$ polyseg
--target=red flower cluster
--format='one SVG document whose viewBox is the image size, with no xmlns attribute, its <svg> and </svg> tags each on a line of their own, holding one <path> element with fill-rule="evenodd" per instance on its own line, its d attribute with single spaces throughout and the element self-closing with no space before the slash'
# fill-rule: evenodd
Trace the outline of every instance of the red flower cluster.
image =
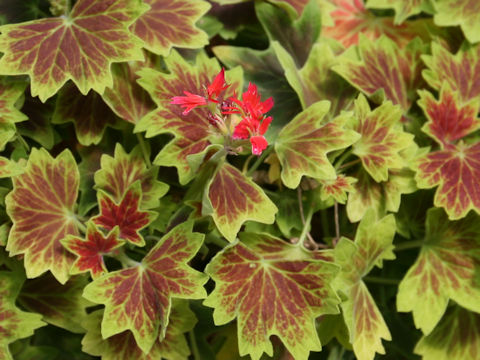
<svg viewBox="0 0 480 360">
<path fill-rule="evenodd" d="M 235 96 L 231 97 L 224 102 L 222 94 L 229 86 L 225 81 L 224 68 L 220 72 L 214 79 L 212 83 L 206 87 L 206 94 L 203 96 L 184 91 L 185 96 L 176 96 L 172 98 L 171 104 L 177 104 L 184 108 L 183 114 L 187 115 L 190 111 L 199 106 L 206 106 L 210 103 L 217 103 L 218 114 L 209 114 L 209 121 L 213 124 L 221 123 L 225 124 L 224 117 L 232 115 L 239 115 L 242 119 L 235 125 L 231 139 L 250 139 L 253 154 L 260 155 L 266 148 L 268 144 L 264 136 L 272 120 L 271 116 L 266 117 L 265 114 L 273 107 L 274 102 L 272 97 L 262 102 L 261 97 L 255 84 L 249 83 L 247 91 L 243 93 L 241 101 Z"/>
</svg>

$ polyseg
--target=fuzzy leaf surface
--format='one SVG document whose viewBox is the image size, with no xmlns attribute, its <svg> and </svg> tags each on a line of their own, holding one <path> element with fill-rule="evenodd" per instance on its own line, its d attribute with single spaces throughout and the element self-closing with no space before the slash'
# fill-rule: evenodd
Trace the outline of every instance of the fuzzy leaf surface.
<svg viewBox="0 0 480 360">
<path fill-rule="evenodd" d="M 436 328 L 427 336 L 422 337 L 414 349 L 415 353 L 421 355 L 424 360 L 452 360 L 475 359 L 479 357 L 480 353 L 480 314 L 470 312 L 458 306 L 456 306 L 449 309 L 444 317 Z"/>
<path fill-rule="evenodd" d="M 140 183 L 136 182 L 125 193 L 120 202 L 115 202 L 111 196 L 101 191 L 98 192 L 98 201 L 100 208 L 100 214 L 92 219 L 95 224 L 108 231 L 113 230 L 117 225 L 119 228 L 119 233 L 118 238 L 129 242 L 138 246 L 143 246 L 145 242 L 139 231 L 149 225 L 156 217 L 156 213 L 149 211 L 140 211 L 140 207 L 142 195 Z"/>
<path fill-rule="evenodd" d="M 480 306 L 476 300 L 480 294 L 480 287 L 476 267 L 480 260 L 480 219 L 478 215 L 472 214 L 458 221 L 450 222 L 442 209 L 431 208 L 427 213 L 425 241 L 422 246 L 419 256 L 400 283 L 397 298 L 397 307 L 399 311 L 407 312 L 412 311 L 415 324 L 426 335 L 432 332 L 444 314 L 450 298 L 463 307 L 473 311 L 480 312 Z"/>
<path fill-rule="evenodd" d="M 244 221 L 251 220 L 268 224 L 272 224 L 275 220 L 275 215 L 278 210 L 274 203 L 271 201 L 261 188 L 236 168 L 226 163 L 222 163 L 216 171 L 205 193 L 208 200 L 208 209 L 204 210 L 204 215 L 211 215 L 219 231 L 228 241 L 233 242 Z"/>
<path fill-rule="evenodd" d="M 203 303 L 214 308 L 214 320 L 216 325 L 221 325 L 237 319 L 239 349 L 240 355 L 250 355 L 254 360 L 258 360 L 264 352 L 271 356 L 273 352 L 272 344 L 268 338 L 272 335 L 277 335 L 295 359 L 306 360 L 310 351 L 318 351 L 322 348 L 312 320 L 320 315 L 337 313 L 339 299 L 330 284 L 339 270 L 332 262 L 316 259 L 311 253 L 267 234 L 241 233 L 240 241 L 228 246 L 213 258 L 205 270 L 216 283 L 215 289 Z"/>
<path fill-rule="evenodd" d="M 304 175 L 323 180 L 328 179 L 332 180 L 336 178 L 335 170 L 326 155 L 331 151 L 346 148 L 359 139 L 359 135 L 354 131 L 343 128 L 343 124 L 348 120 L 348 116 L 342 115 L 329 122 L 326 116 L 331 106 L 328 101 L 321 101 L 312 105 L 298 115 L 282 129 L 275 143 L 275 150 L 282 165 L 281 177 L 284 184 L 288 187 L 293 189 L 297 187 Z"/>
<path fill-rule="evenodd" d="M 79 235 L 75 222 L 73 210 L 77 200 L 79 184 L 79 172 L 74 157 L 68 149 L 64 151 L 54 159 L 45 149 L 32 149 L 25 171 L 22 175 L 13 178 L 13 191 L 6 196 L 6 210 L 13 222 L 7 246 L 10 256 L 24 254 L 24 261 L 27 277 L 34 278 L 49 270 L 61 284 L 65 283 L 69 276 L 69 270 L 73 262 L 74 258 L 59 242 L 68 235 Z"/>
<path fill-rule="evenodd" d="M 109 273 L 89 284 L 84 291 L 84 297 L 93 302 L 105 304 L 105 313 L 102 321 L 101 332 L 103 339 L 119 334 L 126 330 L 131 331 L 139 348 L 145 353 L 149 352 L 159 338 L 164 339 L 170 313 L 172 298 L 200 299 L 207 295 L 202 285 L 209 279 L 206 275 L 191 268 L 187 263 L 198 251 L 203 241 L 204 235 L 192 232 L 193 222 L 188 222 L 177 226 L 163 237 L 150 251 L 138 266 Z"/>
<path fill-rule="evenodd" d="M 195 26 L 195 22 L 201 18 L 210 8 L 209 2 L 204 1 L 182 0 L 145 0 L 145 3 L 149 5 L 150 9 L 139 17 L 129 30 L 145 42 L 144 47 L 148 50 L 158 55 L 167 56 L 170 50 L 173 46 L 183 48 L 200 48 L 208 44 L 208 35 L 203 31 Z"/>
<path fill-rule="evenodd" d="M 455 26 L 459 25 L 468 41 L 472 43 L 480 42 L 480 3 L 475 0 L 436 0 L 435 4 L 436 12 L 434 18 L 435 24 L 441 26 Z"/>
<path fill-rule="evenodd" d="M 158 167 L 154 166 L 148 169 L 143 158 L 140 147 L 135 147 L 129 154 L 124 150 L 121 144 L 117 143 L 115 147 L 115 152 L 113 157 L 106 154 L 102 155 L 101 160 L 101 169 L 95 173 L 94 177 L 96 187 L 110 194 L 115 202 L 120 202 L 127 191 L 136 181 L 140 181 L 141 185 L 142 199 L 140 205 L 141 209 L 150 209 L 158 206 L 159 200 L 168 190 L 168 185 L 157 180 L 158 172 Z"/>
<path fill-rule="evenodd" d="M 93 222 L 89 222 L 87 226 L 87 232 L 84 238 L 73 236 L 67 236 L 61 243 L 73 254 L 77 257 L 70 271 L 71 274 L 80 274 L 89 271 L 93 279 L 95 279 L 108 272 L 104 264 L 103 256 L 122 246 L 125 242 L 118 238 L 119 234 L 119 227 L 116 227 L 106 236 L 95 226 Z"/>
<path fill-rule="evenodd" d="M 335 248 L 335 262 L 343 267 L 336 281 L 336 288 L 347 295 L 348 299 L 341 304 L 343 316 L 350 334 L 350 343 L 352 344 L 354 353 L 359 360 L 371 360 L 375 357 L 375 353 L 385 354 L 381 339 L 391 340 L 391 336 L 387 326 L 376 304 L 362 278 L 370 272 L 375 266 L 382 267 L 384 260 L 391 260 L 395 258 L 392 242 L 395 232 L 395 220 L 392 214 L 377 221 L 373 211 L 369 211 L 364 217 L 358 227 L 354 242 L 346 238 L 341 238 Z"/>
<path fill-rule="evenodd" d="M 31 91 L 33 96 L 38 96 L 44 101 L 55 94 L 67 80 L 72 80 L 85 96 L 90 89 L 103 94 L 104 88 L 113 86 L 110 68 L 111 63 L 143 59 L 141 50 L 142 42 L 128 31 L 128 27 L 145 9 L 140 0 L 78 0 L 69 15 L 64 17 L 46 18 L 18 24 L 4 25 L 0 27 L 0 52 L 5 53 L 0 60 L 0 73 L 6 75 L 19 75 L 28 74 L 31 79 Z"/>
</svg>

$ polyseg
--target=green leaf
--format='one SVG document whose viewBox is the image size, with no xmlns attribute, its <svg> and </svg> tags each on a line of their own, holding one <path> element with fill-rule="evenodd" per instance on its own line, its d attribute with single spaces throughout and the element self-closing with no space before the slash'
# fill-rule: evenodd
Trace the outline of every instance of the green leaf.
<svg viewBox="0 0 480 360">
<path fill-rule="evenodd" d="M 15 107 L 15 104 L 22 95 L 27 85 L 25 82 L 18 82 L 10 81 L 5 77 L 0 77 L 0 152 L 4 149 L 5 145 L 10 141 L 15 134 L 15 123 L 29 119 L 24 115 Z"/>
<path fill-rule="evenodd" d="M 382 339 L 391 340 L 391 336 L 387 326 L 376 304 L 362 278 L 368 274 L 375 266 L 382 267 L 384 260 L 395 260 L 392 243 L 395 232 L 395 220 L 392 214 L 377 221 L 374 211 L 368 211 L 358 226 L 354 242 L 346 238 L 341 238 L 335 248 L 335 263 L 342 267 L 341 271 L 336 280 L 336 289 L 346 294 L 348 299 L 341 304 L 344 319 L 350 334 L 350 342 L 353 346 L 354 353 L 359 360 L 373 360 L 376 352 L 384 355 L 385 351 L 382 344 Z"/>
<path fill-rule="evenodd" d="M 28 310 L 42 315 L 42 319 L 48 323 L 55 325 L 75 333 L 84 333 L 81 323 L 86 316 L 86 306 L 92 305 L 82 297 L 83 288 L 88 284 L 87 278 L 78 276 L 72 278 L 63 285 L 59 283 L 53 276 L 47 274 L 43 276 L 32 280 L 27 280 L 24 284 L 18 298 L 18 303 L 24 308 Z"/>
<path fill-rule="evenodd" d="M 0 359 L 12 359 L 7 345 L 18 339 L 24 338 L 33 335 L 34 330 L 45 325 L 41 320 L 41 315 L 26 312 L 19 310 L 15 304 L 16 299 L 23 281 L 19 276 L 9 272 L 0 272 L 0 355 Z"/>
<path fill-rule="evenodd" d="M 400 169 L 407 165 L 400 154 L 401 151 L 413 145 L 413 135 L 403 131 L 402 116 L 402 109 L 398 106 L 394 106 L 391 102 L 387 101 L 372 111 L 365 97 L 361 94 L 355 102 L 355 107 L 352 128 L 361 135 L 360 139 L 353 144 L 353 153 L 361 159 L 363 166 L 376 182 L 387 181 L 389 169 Z"/>
<path fill-rule="evenodd" d="M 282 166 L 281 179 L 288 188 L 296 188 L 304 175 L 319 179 L 332 180 L 336 178 L 335 170 L 327 158 L 327 154 L 332 151 L 346 148 L 358 140 L 359 136 L 355 131 L 346 129 L 342 126 L 350 119 L 349 115 L 341 115 L 329 122 L 326 116 L 331 106 L 328 101 L 321 101 L 312 105 L 298 115 L 281 130 L 275 143 L 275 149 Z"/>
<path fill-rule="evenodd" d="M 147 209 L 157 207 L 159 203 L 159 199 L 165 195 L 168 190 L 168 185 L 157 180 L 159 168 L 155 166 L 148 168 L 145 164 L 141 150 L 139 146 L 135 147 L 129 154 L 124 150 L 121 144 L 117 143 L 115 147 L 115 152 L 113 157 L 106 154 L 102 155 L 101 160 L 101 169 L 96 172 L 94 176 L 96 188 L 100 189 L 110 194 L 115 202 L 119 203 L 131 185 L 137 181 L 141 182 L 142 198 L 140 208 Z"/>
<path fill-rule="evenodd" d="M 321 182 L 322 186 L 320 194 L 321 201 L 327 201 L 332 198 L 339 203 L 345 204 L 347 197 L 347 192 L 350 193 L 355 192 L 354 184 L 358 181 L 357 179 L 352 177 L 346 176 L 340 174 L 333 180 L 322 180 Z"/>
<path fill-rule="evenodd" d="M 205 1 L 179 0 L 145 0 L 145 3 L 149 5 L 150 9 L 139 17 L 136 21 L 130 28 L 131 32 L 144 41 L 144 47 L 148 50 L 159 55 L 167 56 L 172 47 L 189 48 L 200 48 L 208 44 L 208 38 L 207 34 L 195 26 L 195 22 L 201 18 L 209 9 L 211 5 Z"/>
<path fill-rule="evenodd" d="M 414 349 L 415 353 L 421 355 L 424 360 L 453 360 L 476 359 L 480 354 L 480 315 L 478 314 L 469 312 L 458 306 L 454 306 L 449 309 L 437 327 L 427 336 L 422 337 Z"/>
<path fill-rule="evenodd" d="M 144 57 L 141 51 L 142 42 L 128 31 L 128 26 L 146 9 L 140 0 L 78 0 L 68 16 L 41 19 L 19 24 L 4 25 L 0 27 L 0 52 L 5 53 L 0 60 L 0 73 L 4 75 L 15 75 L 28 74 L 31 79 L 31 91 L 33 96 L 39 96 L 43 102 L 56 93 L 67 80 L 72 80 L 85 96 L 91 88 L 99 93 L 103 93 L 104 89 L 112 86 L 111 63 L 133 60 L 140 60 Z"/>
<path fill-rule="evenodd" d="M 20 165 L 20 164 L 10 160 L 10 159 L 4 157 L 0 157 L 0 178 L 7 178 L 16 176 L 24 172 L 24 167 Z"/>
<path fill-rule="evenodd" d="M 214 320 L 216 325 L 222 325 L 237 318 L 238 338 L 240 355 L 250 355 L 252 359 L 258 360 L 264 351 L 270 357 L 273 353 L 273 348 L 269 339 L 270 335 L 277 335 L 295 359 L 306 360 L 310 351 L 321 351 L 321 345 L 317 335 L 313 320 L 320 315 L 337 313 L 339 299 L 330 284 L 337 273 L 338 269 L 333 263 L 321 260 L 321 256 L 316 257 L 313 253 L 265 234 L 243 233 L 239 235 L 241 241 L 228 246 L 214 257 L 205 270 L 216 283 L 215 289 L 203 303 L 214 308 Z"/>
<path fill-rule="evenodd" d="M 204 203 L 207 207 L 201 210 L 203 215 L 211 215 L 219 231 L 228 241 L 233 242 L 244 221 L 251 220 L 268 224 L 272 224 L 275 220 L 275 215 L 278 210 L 274 203 L 265 194 L 261 188 L 236 168 L 225 162 L 219 165 L 205 191 L 204 196 Z"/>
<path fill-rule="evenodd" d="M 480 306 L 476 300 L 480 294 L 480 287 L 476 267 L 480 259 L 480 224 L 478 215 L 472 214 L 459 221 L 451 222 L 443 210 L 432 208 L 427 212 L 425 240 L 415 264 L 411 267 L 399 286 L 397 301 L 398 311 L 407 312 L 412 311 L 416 327 L 421 329 L 424 334 L 429 334 L 439 322 L 447 307 L 449 299 L 470 310 L 480 312 Z"/>
<path fill-rule="evenodd" d="M 428 0 L 368 0 L 367 7 L 377 9 L 388 9 L 393 8 L 395 11 L 395 24 L 400 24 L 404 22 L 408 17 L 419 14 L 423 9 L 427 7 Z"/>
<path fill-rule="evenodd" d="M 480 20 L 480 3 L 475 0 L 457 0 L 453 2 L 449 0 L 435 0 L 435 10 L 434 21 L 437 26 L 455 26 L 459 25 L 468 41 L 472 43 L 480 42 L 480 28 L 479 24 Z"/>
<path fill-rule="evenodd" d="M 105 339 L 129 329 L 132 333 L 138 346 L 144 353 L 148 353 L 159 337 L 164 338 L 169 319 L 172 298 L 200 299 L 207 295 L 202 285 L 207 281 L 207 276 L 191 268 L 187 263 L 197 252 L 203 241 L 203 234 L 192 232 L 193 222 L 188 222 L 177 226 L 167 234 L 157 243 L 137 266 L 109 273 L 96 280 L 85 287 L 84 297 L 95 303 L 105 304 L 105 311 L 101 328 L 101 336 Z"/>
<path fill-rule="evenodd" d="M 59 242 L 68 235 L 78 235 L 75 215 L 73 211 L 77 199 L 79 184 L 79 173 L 74 157 L 68 149 L 64 151 L 54 159 L 45 149 L 32 149 L 25 171 L 22 175 L 13 178 L 13 191 L 7 195 L 6 200 L 7 212 L 13 223 L 7 246 L 10 256 L 24 254 L 24 260 L 27 278 L 36 278 L 49 269 L 59 282 L 63 284 L 68 280 L 70 268 L 74 258 Z"/>
</svg>

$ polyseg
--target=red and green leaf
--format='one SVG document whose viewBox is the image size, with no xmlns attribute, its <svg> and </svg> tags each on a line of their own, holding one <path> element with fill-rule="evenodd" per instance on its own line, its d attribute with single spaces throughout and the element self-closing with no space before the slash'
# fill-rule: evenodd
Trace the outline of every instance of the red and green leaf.
<svg viewBox="0 0 480 360">
<path fill-rule="evenodd" d="M 188 261 L 197 253 L 203 241 L 204 235 L 192 232 L 193 222 L 188 222 L 177 226 L 162 238 L 150 251 L 138 266 L 108 273 L 87 286 L 84 291 L 84 297 L 95 303 L 105 304 L 105 311 L 102 322 L 101 331 L 102 337 L 106 339 L 114 335 L 120 334 L 126 330 L 131 331 L 139 348 L 147 354 L 158 339 L 165 339 L 167 326 L 169 319 L 172 298 L 200 299 L 207 295 L 202 285 L 209 279 L 206 275 L 195 270 L 187 265 Z"/>
<path fill-rule="evenodd" d="M 15 134 L 15 123 L 29 119 L 15 107 L 15 104 L 22 95 L 26 87 L 26 83 L 9 81 L 6 77 L 0 77 L 0 152 L 4 149 L 5 145 L 10 141 Z"/>
<path fill-rule="evenodd" d="M 392 214 L 377 221 L 373 211 L 369 211 L 364 217 L 358 227 L 354 242 L 346 238 L 341 238 L 335 248 L 335 263 L 342 267 L 341 271 L 336 280 L 336 289 L 346 294 L 348 299 L 341 304 L 344 319 L 350 334 L 350 341 L 357 359 L 373 359 L 376 353 L 385 354 L 381 339 L 391 340 L 391 336 L 387 326 L 382 316 L 362 278 L 370 272 L 375 266 L 382 267 L 384 260 L 391 260 L 395 258 L 392 242 L 395 232 L 395 220 Z"/>
<path fill-rule="evenodd" d="M 112 66 L 113 86 L 105 89 L 102 98 L 115 114 L 125 120 L 133 124 L 137 124 L 140 120 L 144 116 L 155 108 L 155 106 L 149 95 L 136 81 L 139 77 L 134 73 L 139 70 L 144 66 L 147 66 L 147 62 L 128 62 L 130 63 L 114 64 Z"/>
<path fill-rule="evenodd" d="M 109 195 L 102 191 L 98 191 L 98 203 L 100 207 L 100 214 L 91 219 L 93 222 L 100 227 L 108 231 L 111 231 L 118 226 L 119 230 L 118 238 L 129 242 L 140 247 L 146 244 L 139 231 L 148 226 L 156 217 L 156 213 L 151 211 L 141 211 L 140 206 L 142 199 L 142 193 L 140 183 L 138 180 L 126 191 L 120 202 L 117 202 Z"/>
<path fill-rule="evenodd" d="M 352 177 L 346 176 L 340 174 L 333 180 L 322 180 L 321 183 L 322 185 L 320 195 L 322 201 L 326 201 L 332 198 L 336 201 L 342 204 L 345 204 L 347 197 L 347 193 L 355 192 L 354 184 L 358 181 L 357 179 Z"/>
<path fill-rule="evenodd" d="M 281 130 L 275 143 L 275 150 L 282 165 L 281 179 L 288 188 L 297 188 L 303 175 L 323 180 L 332 180 L 336 178 L 335 170 L 326 155 L 332 151 L 346 148 L 358 140 L 359 136 L 355 131 L 345 129 L 343 126 L 350 117 L 346 115 L 342 115 L 329 122 L 326 116 L 331 106 L 328 101 L 321 101 L 312 105 L 298 115 Z"/>
<path fill-rule="evenodd" d="M 402 48 L 392 40 L 384 36 L 374 42 L 361 35 L 358 48 L 353 47 L 344 53 L 340 59 L 340 64 L 332 68 L 350 83 L 378 103 L 383 103 L 384 98 L 400 105 L 405 112 L 409 110 L 416 95 L 415 90 L 419 85 L 420 74 L 422 67 L 420 56 L 423 50 L 422 42 L 418 39 L 412 42 L 407 46 Z"/>
<path fill-rule="evenodd" d="M 89 272 L 94 280 L 95 279 L 108 272 L 105 266 L 103 256 L 123 246 L 124 242 L 118 239 L 119 233 L 119 227 L 114 227 L 112 231 L 105 237 L 97 228 L 93 222 L 89 222 L 87 226 L 87 232 L 84 238 L 73 236 L 67 236 L 61 243 L 73 254 L 77 257 L 69 273 L 74 274 Z"/>
<path fill-rule="evenodd" d="M 372 177 L 376 182 L 387 181 L 389 170 L 402 168 L 406 165 L 404 160 L 400 154 L 401 151 L 413 145 L 413 135 L 403 131 L 402 116 L 402 109 L 388 101 L 376 108 L 372 111 L 365 97 L 360 95 L 355 102 L 355 107 L 352 128 L 361 135 L 360 139 L 353 144 L 353 153 L 361 159 L 363 167 Z"/>
<path fill-rule="evenodd" d="M 434 21 L 436 25 L 443 26 L 455 26 L 459 25 L 468 41 L 472 43 L 480 42 L 480 3 L 475 0 L 436 0 L 435 5 L 435 11 Z"/>
<path fill-rule="evenodd" d="M 12 359 L 8 346 L 11 343 L 19 339 L 33 335 L 34 330 L 45 325 L 41 320 L 41 315 L 21 311 L 15 304 L 22 282 L 21 278 L 13 273 L 1 271 L 0 274 L 0 359 L 4 359 L 8 360 Z"/>
<path fill-rule="evenodd" d="M 219 231 L 228 241 L 233 242 L 244 221 L 251 220 L 268 224 L 272 224 L 275 220 L 275 215 L 278 210 L 274 203 L 271 201 L 261 188 L 236 168 L 224 162 L 218 167 L 211 180 L 204 195 L 206 198 L 204 204 L 208 201 L 206 208 L 202 209 L 203 215 L 211 215 Z"/>
<path fill-rule="evenodd" d="M 432 55 L 423 55 L 422 59 L 428 68 L 421 73 L 430 86 L 439 91 L 441 91 L 443 84 L 447 83 L 452 91 L 458 92 L 462 102 L 467 102 L 474 99 L 480 100 L 480 46 L 473 46 L 467 49 L 461 49 L 455 56 L 438 43 L 432 42 Z"/>
<path fill-rule="evenodd" d="M 103 311 L 99 310 L 89 315 L 88 320 L 84 323 L 87 333 L 82 341 L 82 347 L 83 351 L 92 355 L 101 356 L 103 360 L 156 360 L 160 359 L 175 360 L 186 359 L 190 354 L 190 349 L 185 338 L 184 333 L 192 330 L 196 322 L 196 318 L 194 314 L 190 309 L 188 305 L 188 301 L 178 299 L 174 299 L 172 303 L 172 308 L 164 340 L 157 339 L 149 353 L 145 354 L 137 345 L 131 332 L 127 331 L 110 337 L 106 339 L 102 339 L 100 328 L 101 322 L 103 315 Z"/>
<path fill-rule="evenodd" d="M 208 35 L 194 25 L 207 11 L 211 7 L 209 3 L 205 1 L 179 0 L 172 0 L 168 1 L 160 0 L 145 0 L 145 3 L 149 5 L 150 9 L 139 17 L 130 28 L 130 31 L 144 41 L 144 47 L 148 50 L 159 55 L 167 56 L 172 47 L 189 48 L 200 48 L 208 44 Z"/>
<path fill-rule="evenodd" d="M 73 122 L 78 140 L 82 145 L 87 146 L 97 144 L 101 141 L 107 126 L 111 126 L 115 125 L 117 118 L 108 106 L 103 101 L 101 96 L 95 92 L 91 91 L 84 97 L 71 82 L 60 90 L 52 120 L 52 123 L 60 123 Z"/>
<path fill-rule="evenodd" d="M 23 173 L 24 169 L 20 164 L 10 160 L 10 159 L 4 157 L 0 157 L 0 178 L 4 178 L 13 177 Z"/>
<path fill-rule="evenodd" d="M 41 277 L 26 281 L 23 286 L 18 299 L 19 304 L 23 307 L 28 310 L 42 315 L 42 319 L 46 322 L 65 329 L 75 333 L 83 333 L 84 330 L 80 323 L 87 317 L 86 306 L 92 305 L 82 297 L 83 288 L 87 285 L 88 281 L 85 277 L 73 277 L 63 285 L 59 283 L 53 276 L 48 274 Z"/>
<path fill-rule="evenodd" d="M 462 104 L 458 98 L 458 93 L 452 91 L 448 86 L 442 87 L 440 94 L 440 100 L 437 102 L 431 93 L 424 90 L 419 91 L 420 99 L 418 103 L 422 108 L 428 120 L 421 129 L 436 141 L 443 148 L 448 148 L 451 144 L 477 130 L 480 128 L 480 121 L 477 117 L 479 110 L 479 105 L 478 101 L 472 101 Z"/>
<path fill-rule="evenodd" d="M 431 152 L 418 158 L 417 163 L 417 171 L 415 179 L 419 188 L 430 188 L 438 186 L 434 199 L 434 205 L 437 207 L 443 207 L 452 221 L 463 217 L 472 209 L 480 214 L 480 190 L 478 186 L 478 179 L 480 175 L 480 142 L 472 144 L 466 144 L 461 141 L 456 145 L 451 145 L 447 148 Z"/>
<path fill-rule="evenodd" d="M 395 24 L 400 24 L 404 22 L 408 17 L 419 14 L 423 10 L 427 9 L 427 0 L 368 0 L 367 7 L 375 9 L 389 9 L 393 8 L 395 11 Z"/>
<path fill-rule="evenodd" d="M 463 307 L 473 311 L 480 312 L 480 306 L 476 300 L 480 295 L 480 286 L 478 282 L 477 265 L 480 261 L 480 224 L 478 215 L 472 214 L 458 221 L 450 222 L 443 210 L 433 208 L 428 211 L 426 223 L 426 235 L 419 256 L 399 285 L 397 300 L 397 307 L 399 311 L 407 312 L 412 311 L 416 327 L 421 329 L 424 334 L 428 334 L 434 329 L 446 310 L 450 298 Z"/>
<path fill-rule="evenodd" d="M 6 198 L 6 207 L 13 224 L 9 237 L 7 248 L 11 256 L 20 254 L 24 254 L 24 261 L 27 277 L 34 278 L 49 270 L 61 284 L 65 283 L 69 276 L 69 271 L 74 258 L 59 242 L 68 235 L 78 235 L 74 210 L 77 198 L 79 185 L 79 174 L 76 162 L 70 151 L 66 150 L 54 159 L 46 150 L 33 149 L 31 153 L 24 173 L 13 179 L 13 190 Z"/>
<path fill-rule="evenodd" d="M 423 360 L 453 360 L 476 359 L 480 356 L 480 314 L 470 312 L 458 306 L 450 308 L 447 313 L 436 328 L 427 336 L 422 337 L 416 346 L 414 350 L 416 354 L 421 355 Z"/>
<path fill-rule="evenodd" d="M 104 88 L 113 86 L 110 69 L 111 63 L 133 60 L 140 60 L 144 57 L 141 51 L 142 42 L 128 31 L 128 27 L 145 9 L 140 0 L 78 0 L 68 16 L 48 18 L 17 24 L 4 25 L 0 27 L 0 52 L 5 53 L 0 60 L 0 73 L 6 75 L 17 75 L 28 74 L 31 79 L 32 96 L 38 96 L 44 101 L 55 94 L 67 80 L 72 80 L 84 96 L 91 89 L 103 94 Z"/>
<path fill-rule="evenodd" d="M 147 168 L 141 151 L 139 147 L 134 148 L 130 153 L 126 153 L 121 144 L 117 143 L 115 149 L 114 157 L 104 154 L 101 158 L 101 169 L 95 173 L 95 183 L 96 187 L 110 194 L 115 202 L 119 203 L 127 191 L 136 181 L 140 181 L 142 193 L 142 200 L 140 204 L 140 208 L 145 209 L 153 208 L 158 206 L 159 200 L 168 190 L 168 185 L 157 180 L 158 172 L 158 167 Z"/>
<path fill-rule="evenodd" d="M 338 298 L 330 284 L 337 273 L 338 269 L 333 263 L 316 259 L 312 253 L 266 234 L 242 233 L 239 242 L 228 246 L 221 252 L 215 256 L 205 270 L 216 283 L 215 289 L 203 303 L 214 308 L 214 320 L 216 325 L 223 325 L 237 318 L 239 351 L 241 355 L 250 355 L 254 360 L 258 360 L 264 352 L 272 356 L 273 348 L 269 338 L 272 334 L 278 336 L 291 354 L 297 359 L 307 359 L 309 352 L 321 350 L 321 345 L 316 332 L 313 320 L 323 314 L 337 313 Z"/>
<path fill-rule="evenodd" d="M 215 59 L 209 59 L 203 52 L 198 55 L 194 66 L 190 64 L 179 55 L 175 50 L 164 60 L 170 72 L 169 74 L 161 73 L 155 70 L 145 68 L 138 72 L 140 76 L 139 82 L 149 93 L 156 104 L 157 109 L 149 113 L 136 125 L 135 132 L 146 131 L 146 137 L 151 137 L 165 133 L 170 133 L 174 135 L 174 139 L 162 149 L 155 159 L 155 164 L 162 166 L 175 166 L 178 171 L 180 183 L 185 184 L 195 176 L 195 170 L 191 166 L 188 160 L 188 155 L 203 153 L 210 144 L 210 125 L 208 119 L 208 110 L 204 108 L 198 108 L 184 115 L 180 106 L 170 104 L 173 96 L 183 94 L 183 90 L 196 94 L 203 94 L 205 88 L 220 71 L 220 67 Z M 226 73 L 226 81 L 232 84 L 227 91 L 226 98 L 235 92 L 239 93 L 241 88 L 241 74 L 238 70 L 233 73 Z"/>
</svg>

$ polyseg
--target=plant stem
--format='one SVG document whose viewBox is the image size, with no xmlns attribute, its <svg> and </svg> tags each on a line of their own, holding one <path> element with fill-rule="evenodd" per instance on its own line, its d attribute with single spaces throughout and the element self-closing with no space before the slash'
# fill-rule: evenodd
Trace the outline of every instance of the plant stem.
<svg viewBox="0 0 480 360">
<path fill-rule="evenodd" d="M 121 262 L 123 267 L 125 268 L 132 267 L 136 267 L 140 265 L 140 262 L 135 261 L 130 258 L 126 255 L 124 251 L 121 251 L 117 254 L 116 259 Z"/>
<path fill-rule="evenodd" d="M 373 276 L 367 276 L 362 279 L 367 282 L 380 284 L 389 285 L 398 285 L 400 282 L 400 280 L 395 279 L 391 279 Z"/>
<path fill-rule="evenodd" d="M 192 353 L 193 356 L 195 360 L 201 360 L 201 359 L 198 347 L 193 329 L 189 331 L 189 337 Z"/>
<path fill-rule="evenodd" d="M 401 251 L 420 247 L 425 244 L 425 241 L 423 240 L 412 240 L 414 241 L 409 241 L 403 242 L 397 245 L 395 245 L 395 251 Z"/>
<path fill-rule="evenodd" d="M 339 202 L 335 201 L 334 206 L 334 212 L 335 230 L 335 239 L 338 241 L 340 238 L 340 231 L 339 218 L 338 203 Z"/>
<path fill-rule="evenodd" d="M 349 150 L 344 152 L 336 162 L 335 167 L 334 165 L 335 170 L 338 170 L 345 160 L 351 155 L 352 151 L 351 149 Z"/>
<path fill-rule="evenodd" d="M 354 165 L 362 161 L 360 159 L 356 159 L 351 161 L 341 165 L 342 166 L 339 166 L 338 170 L 342 170 Z"/>
<path fill-rule="evenodd" d="M 257 159 L 250 169 L 247 171 L 246 176 L 249 177 L 253 174 L 253 173 L 263 162 L 266 157 L 272 152 L 273 148 L 273 146 L 269 146 L 266 150 L 262 152 L 262 153 Z"/>
<path fill-rule="evenodd" d="M 305 239 L 308 235 L 309 233 L 309 229 L 313 215 L 314 211 L 314 207 L 312 205 L 314 204 L 310 204 L 308 211 L 307 216 L 305 220 L 301 235 L 298 241 L 298 244 L 302 244 L 302 246 Z"/>
<path fill-rule="evenodd" d="M 17 138 L 24 148 L 25 148 L 27 152 L 30 150 L 30 147 L 23 137 L 18 133 L 17 134 Z"/>
<path fill-rule="evenodd" d="M 243 166 L 242 171 L 243 174 L 246 174 L 248 170 L 249 165 L 254 156 L 253 154 L 249 156 L 246 160 Z"/>
<path fill-rule="evenodd" d="M 82 233 L 86 234 L 87 232 L 87 228 L 74 214 L 74 220 L 75 224 Z"/>
<path fill-rule="evenodd" d="M 139 133 L 136 134 L 144 159 L 146 164 L 149 169 L 150 167 L 151 169 L 152 165 L 147 149 L 143 138 L 141 134 Z"/>
</svg>

